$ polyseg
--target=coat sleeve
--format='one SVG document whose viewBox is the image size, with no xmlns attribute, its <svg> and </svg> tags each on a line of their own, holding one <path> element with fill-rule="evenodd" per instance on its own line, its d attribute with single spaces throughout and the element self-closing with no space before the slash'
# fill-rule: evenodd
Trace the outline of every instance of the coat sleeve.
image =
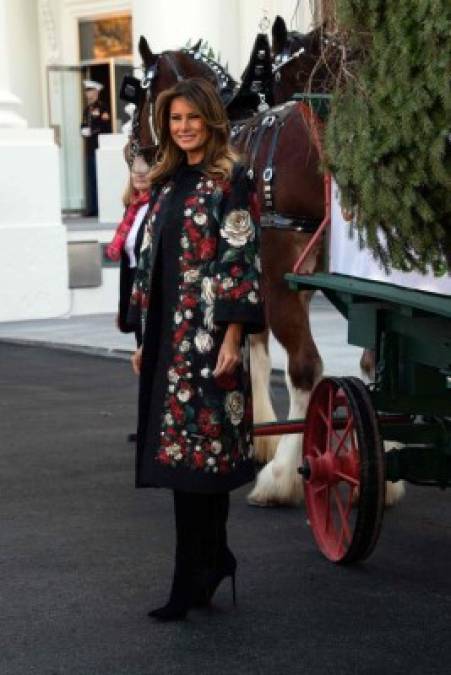
<svg viewBox="0 0 451 675">
<path fill-rule="evenodd" d="M 253 186 L 247 177 L 244 166 L 237 166 L 233 174 L 229 192 L 224 197 L 224 203 L 220 220 L 218 250 L 216 264 L 216 295 L 214 307 L 214 322 L 219 325 L 234 323 L 242 324 L 246 333 L 258 333 L 265 329 L 265 319 L 261 291 L 260 233 L 258 204 Z"/>
</svg>

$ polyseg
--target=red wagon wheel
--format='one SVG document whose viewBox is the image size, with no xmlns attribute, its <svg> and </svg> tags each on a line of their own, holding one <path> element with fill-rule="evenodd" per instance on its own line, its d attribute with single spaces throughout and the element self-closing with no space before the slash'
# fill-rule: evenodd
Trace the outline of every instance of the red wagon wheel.
<svg viewBox="0 0 451 675">
<path fill-rule="evenodd" d="M 368 557 L 376 545 L 383 517 L 385 493 L 383 447 L 379 434 L 377 421 L 370 397 L 362 381 L 357 378 L 346 377 L 342 378 L 326 378 L 319 382 L 312 394 L 307 414 L 303 448 L 304 464 L 300 471 L 304 477 L 305 500 L 308 515 L 316 542 L 325 556 L 336 563 L 350 563 Z"/>
</svg>

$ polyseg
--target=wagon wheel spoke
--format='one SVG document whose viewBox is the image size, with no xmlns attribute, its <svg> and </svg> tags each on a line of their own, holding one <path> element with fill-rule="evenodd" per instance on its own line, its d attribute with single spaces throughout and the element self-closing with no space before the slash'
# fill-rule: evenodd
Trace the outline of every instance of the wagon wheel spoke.
<svg viewBox="0 0 451 675">
<path fill-rule="evenodd" d="M 342 531 L 340 536 L 340 540 L 341 544 L 344 536 L 349 544 L 351 542 L 352 536 L 349 526 L 347 509 L 346 510 L 336 489 L 333 489 L 333 494 L 336 505 L 341 519 Z"/>
<path fill-rule="evenodd" d="M 354 421 L 352 416 L 350 416 L 346 425 L 345 429 L 343 430 L 343 434 L 341 437 L 337 434 L 336 434 L 339 439 L 339 442 L 337 447 L 334 452 L 335 455 L 338 455 L 339 452 L 343 446 L 345 441 L 349 435 L 350 431 L 353 431 Z"/>
<path fill-rule="evenodd" d="M 318 457 L 319 457 L 323 454 L 316 444 L 312 444 L 312 448 Z"/>
<path fill-rule="evenodd" d="M 319 493 L 328 487 L 327 483 L 324 483 L 314 487 L 313 490 L 314 493 L 317 494 Z"/>
<path fill-rule="evenodd" d="M 354 487 L 358 487 L 360 483 L 359 480 L 350 475 L 345 473 L 341 471 L 336 471 L 334 472 L 335 476 L 342 478 L 345 482 L 353 486 Z"/>
<path fill-rule="evenodd" d="M 318 411 L 321 418 L 325 424 L 327 429 L 327 447 L 330 448 L 331 444 L 332 433 L 339 441 L 341 438 L 337 433 L 333 425 L 333 412 L 334 392 L 332 388 L 329 388 L 328 392 L 327 409 L 327 416 L 322 409 Z"/>
</svg>

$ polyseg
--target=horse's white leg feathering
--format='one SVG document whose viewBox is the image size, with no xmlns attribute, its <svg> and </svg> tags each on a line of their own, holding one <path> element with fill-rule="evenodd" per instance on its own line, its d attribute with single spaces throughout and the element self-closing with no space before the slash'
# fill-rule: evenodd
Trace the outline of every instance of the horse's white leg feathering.
<svg viewBox="0 0 451 675">
<path fill-rule="evenodd" d="M 258 475 L 256 483 L 248 498 L 250 504 L 262 506 L 277 505 L 297 505 L 303 500 L 303 486 L 302 479 L 297 470 L 301 462 L 302 456 L 302 434 L 286 434 L 280 439 L 274 459 L 263 468 Z M 294 387 L 286 373 L 287 386 L 290 396 L 290 406 L 288 419 L 294 419 L 305 418 L 310 392 Z"/>
</svg>

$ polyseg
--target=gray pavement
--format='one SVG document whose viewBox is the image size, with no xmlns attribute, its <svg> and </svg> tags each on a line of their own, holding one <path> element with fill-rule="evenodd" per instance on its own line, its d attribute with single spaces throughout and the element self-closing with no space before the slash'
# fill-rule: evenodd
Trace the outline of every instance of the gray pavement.
<svg viewBox="0 0 451 675">
<path fill-rule="evenodd" d="M 37 343 L 46 343 L 66 347 L 74 347 L 114 355 L 128 354 L 134 347 L 133 335 L 122 334 L 115 328 L 115 317 L 111 314 L 91 316 L 80 316 L 34 321 L 0 323 L 0 340 L 31 341 Z M 311 321 L 313 334 L 324 361 L 325 373 L 332 375 L 358 375 L 361 350 L 347 344 L 347 323 L 329 302 L 320 294 L 316 294 L 312 302 Z M 273 339 L 270 346 L 275 370 L 283 370 L 285 361 L 284 353 L 279 344 Z"/>
<path fill-rule="evenodd" d="M 229 541 L 238 558 L 238 607 L 233 609 L 229 584 L 221 585 L 211 610 L 192 611 L 185 622 L 160 626 L 147 618 L 147 610 L 164 600 L 168 591 L 174 548 L 171 497 L 166 490 L 134 490 L 133 485 L 133 450 L 124 440 L 134 423 L 136 406 L 136 381 L 125 361 L 39 347 L 0 344 L 0 539 L 0 675 L 242 675 L 407 675 L 443 675 L 451 670 L 451 643 L 449 631 L 451 611 L 451 504 L 449 492 L 409 486 L 405 500 L 387 513 L 378 547 L 367 563 L 352 567 L 338 567 L 324 560 L 315 548 L 303 509 L 258 509 L 246 505 L 246 487 L 233 494 Z M 283 414 L 283 389 L 275 388 L 276 408 Z"/>
</svg>

